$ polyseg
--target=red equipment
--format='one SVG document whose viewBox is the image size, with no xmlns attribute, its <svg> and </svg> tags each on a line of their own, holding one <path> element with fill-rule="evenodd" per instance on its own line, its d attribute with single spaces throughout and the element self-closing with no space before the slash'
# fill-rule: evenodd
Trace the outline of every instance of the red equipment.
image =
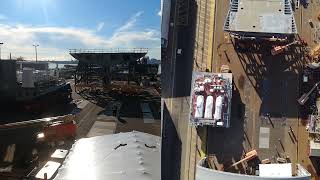
<svg viewBox="0 0 320 180">
<path fill-rule="evenodd" d="M 76 136 L 76 132 L 77 128 L 75 122 L 73 121 L 69 121 L 71 122 L 56 122 L 44 128 L 43 133 L 43 137 L 45 141 L 57 141 L 64 140 L 68 139 L 73 138 Z"/>
</svg>

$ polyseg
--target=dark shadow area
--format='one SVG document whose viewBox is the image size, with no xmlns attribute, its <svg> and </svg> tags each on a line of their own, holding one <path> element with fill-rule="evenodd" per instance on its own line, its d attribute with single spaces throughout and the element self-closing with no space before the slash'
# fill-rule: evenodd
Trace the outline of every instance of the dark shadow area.
<svg viewBox="0 0 320 180">
<path fill-rule="evenodd" d="M 315 168 L 315 172 L 319 177 L 320 173 L 320 158 L 318 157 L 310 157 L 310 160 L 313 165 L 313 167 Z M 308 168 L 309 173 L 310 172 L 312 172 L 314 171 Z"/>
<path fill-rule="evenodd" d="M 242 66 L 251 84 L 255 89 L 262 101 L 262 104 L 260 108 L 260 115 L 270 114 L 271 117 L 297 117 L 297 104 L 296 100 L 299 94 L 299 73 L 303 67 L 304 61 L 304 51 L 301 45 L 292 45 L 282 53 L 272 56 L 271 51 L 273 44 L 267 41 L 234 40 L 233 45 Z M 281 46 L 285 44 L 277 44 Z"/>
<path fill-rule="evenodd" d="M 166 180 L 180 180 L 181 160 L 181 156 L 182 144 L 180 140 L 175 127 L 173 121 L 165 103 L 164 102 L 163 113 L 163 127 L 162 131 L 161 160 L 161 179 Z"/>
<path fill-rule="evenodd" d="M 141 107 L 140 109 L 140 104 L 141 102 L 139 98 L 131 97 L 132 98 L 127 97 L 129 98 L 125 98 L 121 99 L 122 104 L 120 110 L 120 117 L 132 117 L 141 118 L 143 117 Z"/>
<path fill-rule="evenodd" d="M 38 112 L 30 111 L 32 112 L 27 111 L 19 110 L 13 108 L 5 111 L 4 110 L 0 111 L 0 124 L 12 123 L 13 122 L 24 121 L 38 119 L 42 118 L 49 117 L 59 116 L 67 114 L 75 114 L 76 110 L 75 111 L 76 105 L 72 103 L 69 104 L 61 104 L 63 105 L 56 104 L 50 107 L 47 111 L 42 112 Z"/>
<path fill-rule="evenodd" d="M 110 93 L 104 92 L 101 90 L 99 90 L 91 91 L 87 89 L 77 93 L 84 99 L 90 101 L 90 102 L 95 104 L 101 107 L 103 107 L 110 101 L 118 101 L 116 100 L 120 99 L 120 94 L 111 92 Z"/>
<path fill-rule="evenodd" d="M 170 27 L 168 38 L 168 45 L 166 49 L 162 49 L 166 55 L 162 59 L 161 67 L 162 71 L 161 77 L 162 87 L 162 92 L 161 96 L 164 98 L 185 97 L 190 95 L 191 82 L 193 69 L 194 58 L 195 39 L 197 11 L 197 5 L 195 1 L 190 0 L 189 3 L 188 20 L 188 24 L 179 26 L 180 25 L 175 24 L 174 27 Z M 179 49 L 183 50 L 181 54 L 177 54 L 176 51 Z M 172 1 L 172 7 L 176 7 L 174 1 Z M 174 8 L 171 12 L 171 18 L 174 14 Z M 174 20 L 170 22 L 175 22 Z"/>
<path fill-rule="evenodd" d="M 46 143 L 42 143 L 37 141 L 37 133 L 43 131 L 43 125 L 32 126 L 5 130 L 1 128 L 0 133 L 0 167 L 3 168 L 7 167 L 8 165 L 12 165 L 12 171 L 8 173 L 0 172 L 0 179 L 21 179 L 30 172 L 36 166 L 41 166 L 47 161 L 49 156 L 58 148 L 69 148 L 73 143 L 65 141 L 65 144 L 60 146 L 51 147 Z M 12 162 L 6 162 L 4 159 L 8 152 L 8 146 L 15 144 Z M 38 153 L 33 154 L 35 148 Z"/>
<path fill-rule="evenodd" d="M 300 96 L 305 93 L 308 93 L 317 82 L 320 81 L 320 71 L 319 69 L 315 69 L 305 68 L 303 72 L 300 77 L 302 84 L 301 82 L 300 89 Z M 309 99 L 305 102 L 305 104 L 300 106 L 300 116 L 302 117 L 302 121 L 301 121 L 305 126 L 307 122 L 305 121 L 308 119 L 308 115 L 317 113 L 316 102 L 317 96 L 318 98 L 318 93 L 317 89 L 319 89 L 319 87 L 318 87 L 309 95 Z M 304 75 L 306 78 L 307 76 L 308 82 L 303 82 L 302 80 Z"/>
<path fill-rule="evenodd" d="M 238 168 L 229 168 L 233 164 L 232 159 L 236 162 L 241 159 L 246 152 L 246 148 L 243 146 L 243 142 L 247 140 L 245 137 L 244 124 L 244 117 L 243 117 L 245 106 L 240 97 L 239 91 L 235 87 L 233 91 L 231 113 L 230 128 L 224 128 L 208 127 L 207 144 L 207 154 L 216 156 L 218 163 L 223 166 L 224 170 L 231 172 L 240 172 L 244 173 L 246 171 L 241 166 L 241 164 L 236 167 Z"/>
</svg>

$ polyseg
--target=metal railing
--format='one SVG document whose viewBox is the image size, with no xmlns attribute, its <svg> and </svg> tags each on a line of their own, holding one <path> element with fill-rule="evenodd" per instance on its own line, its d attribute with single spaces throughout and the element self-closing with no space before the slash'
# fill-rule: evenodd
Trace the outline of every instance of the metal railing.
<svg viewBox="0 0 320 180">
<path fill-rule="evenodd" d="M 148 52 L 148 48 L 112 48 L 108 49 L 69 49 L 69 53 L 146 53 Z"/>
</svg>

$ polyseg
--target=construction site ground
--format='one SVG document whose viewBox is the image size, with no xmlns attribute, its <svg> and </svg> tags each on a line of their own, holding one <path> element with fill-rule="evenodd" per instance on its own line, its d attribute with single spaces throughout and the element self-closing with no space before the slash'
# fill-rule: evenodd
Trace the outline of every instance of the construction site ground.
<svg viewBox="0 0 320 180">
<path fill-rule="evenodd" d="M 83 102 L 80 102 L 85 105 L 81 110 L 77 116 L 79 126 L 78 131 L 78 137 L 85 137 L 95 135 L 93 128 L 90 135 L 91 128 L 97 127 L 98 134 L 103 133 L 103 129 L 105 129 L 105 134 L 111 133 L 128 132 L 135 130 L 160 136 L 161 131 L 160 112 L 160 96 L 153 87 L 149 87 L 151 88 L 146 87 L 140 94 L 136 94 L 132 96 L 124 96 L 115 95 L 113 96 L 108 93 L 102 91 L 90 92 L 89 89 L 83 91 L 79 93 L 75 93 L 75 99 L 79 99 Z M 149 106 L 152 113 L 154 119 L 149 121 L 144 119 L 144 113 L 141 107 L 141 103 L 147 103 Z M 119 111 L 120 115 L 120 122 L 113 114 L 112 109 L 115 103 L 121 103 L 121 107 Z M 102 131 L 98 130 L 101 129 Z"/>
<path fill-rule="evenodd" d="M 176 55 L 174 51 L 169 53 L 168 62 L 163 62 L 163 73 L 168 73 L 173 79 L 169 79 L 163 87 L 165 96 L 165 105 L 174 124 L 181 142 L 182 149 L 181 154 L 181 174 L 180 179 L 194 179 L 196 166 L 200 159 L 207 155 L 215 156 L 217 167 L 228 171 L 246 173 L 247 164 L 243 163 L 232 169 L 227 169 L 231 164 L 241 159 L 245 153 L 256 148 L 260 161 L 267 158 L 274 162 L 277 157 L 289 157 L 289 162 L 302 164 L 312 175 L 312 179 L 319 179 L 319 169 L 317 173 L 316 162 L 311 162 L 308 153 L 308 135 L 305 125 L 305 119 L 301 119 L 299 115 L 299 107 L 297 101 L 300 95 L 300 87 L 302 67 L 306 62 L 301 48 L 296 46 L 281 54 L 274 56 L 270 55 L 271 43 L 249 41 L 246 45 L 250 48 L 244 49 L 238 48 L 236 41 L 222 30 L 230 1 L 198 0 L 194 3 L 190 0 L 189 17 L 189 24 L 185 27 L 173 27 L 170 32 L 174 35 L 169 36 L 171 40 L 173 49 L 182 48 L 182 55 Z M 192 70 L 197 71 L 206 71 L 219 72 L 219 67 L 224 64 L 229 65 L 234 79 L 234 90 L 232 104 L 231 127 L 227 129 L 206 127 L 193 128 L 188 122 L 189 118 L 189 98 L 191 77 L 187 73 L 191 74 Z M 320 24 L 317 15 L 320 11 L 320 1 L 312 0 L 307 8 L 301 7 L 295 10 L 295 15 L 299 36 L 308 42 L 310 47 L 314 47 L 316 30 L 309 25 L 310 18 L 316 24 Z M 187 40 L 182 37 L 194 38 L 194 40 Z M 166 80 L 166 75 L 161 76 Z M 290 126 L 292 130 L 289 135 Z M 189 52 L 193 49 L 193 53 Z"/>
<path fill-rule="evenodd" d="M 227 5 L 218 0 L 216 3 L 216 10 L 214 40 L 214 51 L 212 71 L 217 71 L 222 64 L 228 64 L 234 76 L 235 92 L 239 98 L 235 95 L 234 104 L 240 105 L 234 107 L 233 112 L 243 110 L 240 116 L 233 115 L 233 128 L 222 133 L 231 139 L 222 148 L 214 146 L 215 142 L 220 142 L 219 135 L 219 131 L 209 131 L 208 141 L 208 153 L 223 153 L 223 156 L 217 155 L 218 159 L 223 159 L 229 155 L 228 150 L 232 150 L 227 160 L 240 160 L 244 150 L 246 152 L 251 149 L 257 149 L 260 160 L 267 158 L 274 161 L 275 157 L 288 157 L 292 163 L 300 163 L 310 172 L 315 179 L 319 178 L 313 163 L 310 160 L 308 154 L 308 135 L 305 125 L 299 115 L 299 107 L 297 101 L 300 95 L 299 90 L 300 90 L 301 74 L 303 66 L 307 63 L 303 51 L 300 47 L 293 47 L 282 54 L 274 56 L 270 54 L 271 45 L 263 42 L 253 42 L 246 45 L 250 48 L 243 52 L 235 46 L 238 43 L 233 40 L 219 27 L 223 27 L 224 19 L 224 15 L 227 11 Z M 315 47 L 314 37 L 315 31 L 309 24 L 309 18 L 314 22 L 319 22 L 316 17 L 320 10 L 320 1 L 313 1 L 307 8 L 301 7 L 295 11 L 295 15 L 299 36 L 296 38 L 302 38 L 308 42 L 309 46 Z M 294 133 L 289 133 L 291 127 Z M 265 115 L 269 114 L 270 118 Z"/>
</svg>

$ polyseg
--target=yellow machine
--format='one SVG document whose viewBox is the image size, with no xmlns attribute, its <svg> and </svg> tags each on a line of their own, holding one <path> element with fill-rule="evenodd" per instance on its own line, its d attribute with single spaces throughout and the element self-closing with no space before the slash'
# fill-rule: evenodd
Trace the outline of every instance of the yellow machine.
<svg viewBox="0 0 320 180">
<path fill-rule="evenodd" d="M 320 53 L 320 44 L 317 45 L 310 51 L 309 55 L 311 58 L 315 58 L 319 57 Z"/>
</svg>

